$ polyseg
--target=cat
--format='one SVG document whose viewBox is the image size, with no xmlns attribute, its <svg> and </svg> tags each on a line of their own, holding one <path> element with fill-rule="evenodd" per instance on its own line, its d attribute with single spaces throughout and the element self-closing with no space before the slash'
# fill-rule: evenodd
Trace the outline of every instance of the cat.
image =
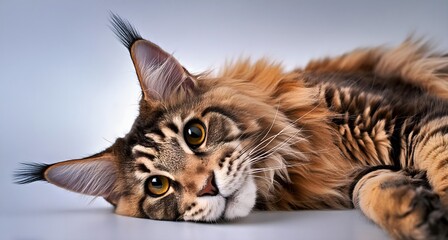
<svg viewBox="0 0 448 240">
<path fill-rule="evenodd" d="M 126 20 L 112 13 L 111 23 L 116 35 L 129 50 L 142 91 L 138 115 L 129 133 L 116 141 L 106 150 L 86 158 L 64 161 L 52 164 L 28 163 L 16 173 L 16 182 L 22 184 L 43 180 L 68 190 L 83 194 L 103 197 L 114 206 L 116 214 L 153 219 L 213 222 L 245 217 L 253 210 L 340 209 L 357 208 L 396 239 L 447 239 L 448 233 L 448 56 L 434 52 L 425 43 L 409 39 L 397 48 L 372 48 L 358 49 L 338 57 L 313 60 L 304 68 L 287 72 L 278 64 L 262 59 L 255 62 L 240 60 L 228 65 L 218 74 L 191 74 L 172 56 L 150 41 L 143 39 L 135 28 Z"/>
</svg>

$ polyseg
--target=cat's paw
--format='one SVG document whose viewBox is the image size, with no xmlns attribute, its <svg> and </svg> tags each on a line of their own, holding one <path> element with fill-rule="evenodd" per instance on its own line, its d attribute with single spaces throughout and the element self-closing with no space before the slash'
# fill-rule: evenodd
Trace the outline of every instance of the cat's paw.
<svg viewBox="0 0 448 240">
<path fill-rule="evenodd" d="M 442 205 L 439 196 L 435 193 L 420 186 L 419 188 L 415 189 L 415 193 L 412 198 L 409 205 L 409 210 L 400 216 L 402 224 L 410 224 L 410 231 L 397 237 L 399 239 L 414 239 L 439 240 L 448 239 L 448 212 Z"/>
<path fill-rule="evenodd" d="M 417 225 L 416 228 L 423 232 L 424 238 L 429 240 L 434 239 L 448 239 L 448 212 L 442 205 L 439 196 L 435 193 L 431 191 L 427 190 L 423 188 L 419 188 L 416 190 L 416 194 L 411 203 L 411 207 L 416 211 L 419 216 L 420 220 Z"/>
</svg>

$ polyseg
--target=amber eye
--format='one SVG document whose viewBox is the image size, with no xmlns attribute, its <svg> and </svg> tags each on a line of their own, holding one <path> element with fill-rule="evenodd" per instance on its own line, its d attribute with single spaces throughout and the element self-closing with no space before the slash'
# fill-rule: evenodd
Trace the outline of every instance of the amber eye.
<svg viewBox="0 0 448 240">
<path fill-rule="evenodd" d="M 147 181 L 147 186 L 148 194 L 154 197 L 158 197 L 163 195 L 169 190 L 171 181 L 170 180 L 168 177 L 157 175 L 159 176 L 151 176 Z"/>
<path fill-rule="evenodd" d="M 184 137 L 186 142 L 189 146 L 189 147 L 194 149 L 198 147 L 204 142 L 206 135 L 205 129 L 204 125 L 200 122 L 195 121 L 190 123 L 185 126 L 184 131 Z"/>
</svg>

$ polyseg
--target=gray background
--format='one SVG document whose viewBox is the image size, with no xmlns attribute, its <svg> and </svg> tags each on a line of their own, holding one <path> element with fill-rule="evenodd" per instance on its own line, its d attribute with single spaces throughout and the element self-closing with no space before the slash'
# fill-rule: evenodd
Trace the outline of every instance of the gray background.
<svg viewBox="0 0 448 240">
<path fill-rule="evenodd" d="M 282 62 L 288 69 L 303 65 L 311 58 L 339 54 L 357 47 L 383 44 L 396 45 L 412 33 L 432 40 L 441 49 L 448 50 L 448 1 L 246 1 L 11 1 L 0 1 L 0 239 L 127 239 L 156 238 L 191 239 L 217 238 L 272 239 L 278 237 L 296 239 L 384 239 L 387 235 L 355 211 L 316 211 L 255 213 L 245 219 L 231 223 L 215 225 L 153 221 L 116 216 L 105 201 L 74 194 L 44 183 L 38 183 L 22 186 L 12 185 L 12 174 L 20 162 L 36 161 L 50 163 L 62 160 L 87 156 L 108 146 L 116 137 L 123 136 L 129 129 L 136 115 L 140 91 L 128 53 L 108 28 L 109 10 L 129 19 L 139 30 L 143 36 L 155 42 L 174 55 L 192 72 L 215 69 L 227 60 L 245 56 L 256 58 L 266 56 Z"/>
</svg>

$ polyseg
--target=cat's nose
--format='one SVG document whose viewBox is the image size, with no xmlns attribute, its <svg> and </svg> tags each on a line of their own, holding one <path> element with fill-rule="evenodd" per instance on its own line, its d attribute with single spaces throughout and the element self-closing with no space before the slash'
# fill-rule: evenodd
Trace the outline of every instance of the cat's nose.
<svg viewBox="0 0 448 240">
<path fill-rule="evenodd" d="M 198 193 L 197 195 L 198 197 L 207 196 L 216 196 L 219 192 L 218 188 L 216 185 L 214 174 L 213 172 L 208 178 L 205 185 L 204 186 Z"/>
</svg>

